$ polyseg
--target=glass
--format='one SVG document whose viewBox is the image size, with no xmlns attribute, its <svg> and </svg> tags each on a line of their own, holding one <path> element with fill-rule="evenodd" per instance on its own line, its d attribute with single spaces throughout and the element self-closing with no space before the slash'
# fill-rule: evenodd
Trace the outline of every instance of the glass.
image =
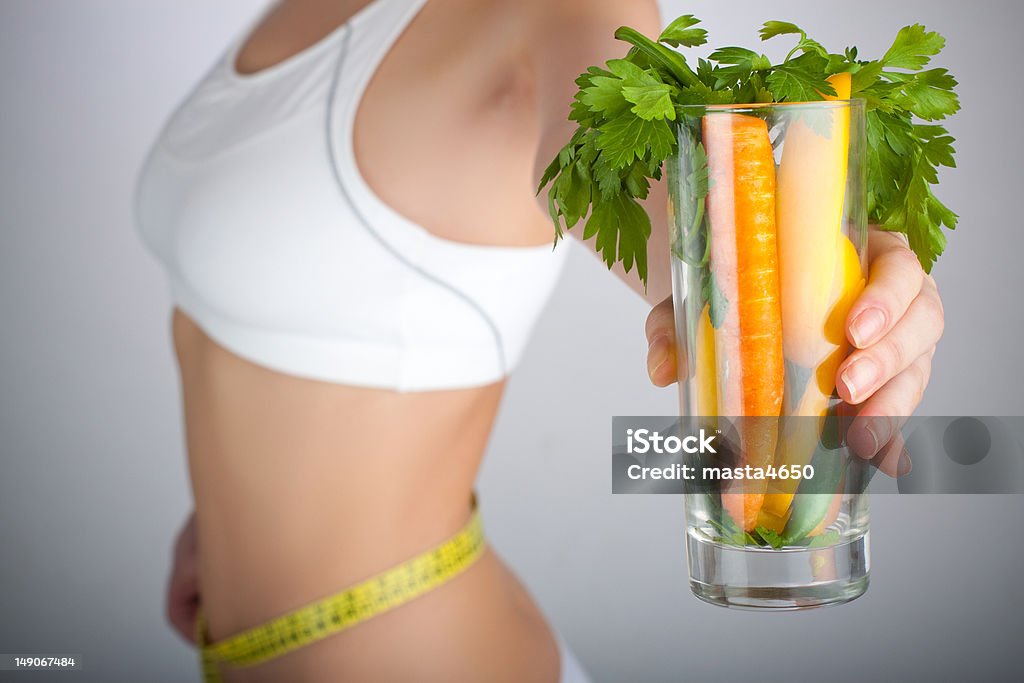
<svg viewBox="0 0 1024 683">
<path fill-rule="evenodd" d="M 800 609 L 850 601 L 866 591 L 869 576 L 867 495 L 860 485 L 863 475 L 843 444 L 843 405 L 835 392 L 835 371 L 850 351 L 845 332 L 846 314 L 865 284 L 867 228 L 865 117 L 863 100 L 837 100 L 810 103 L 679 107 L 677 154 L 666 164 L 670 190 L 670 231 L 682 427 L 696 434 L 701 428 L 716 434 L 722 447 L 703 466 L 721 464 L 759 468 L 767 478 L 738 481 L 705 481 L 685 494 L 687 552 L 691 589 L 700 599 L 726 607 Z"/>
</svg>

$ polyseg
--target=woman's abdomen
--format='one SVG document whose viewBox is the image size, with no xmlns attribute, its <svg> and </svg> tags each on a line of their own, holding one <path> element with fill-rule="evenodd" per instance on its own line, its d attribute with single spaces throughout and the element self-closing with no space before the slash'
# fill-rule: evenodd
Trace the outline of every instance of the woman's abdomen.
<svg viewBox="0 0 1024 683">
<path fill-rule="evenodd" d="M 247 362 L 214 343 L 181 312 L 174 313 L 173 330 L 181 377 L 190 470 L 198 524 L 202 607 L 214 642 L 337 592 L 404 561 L 456 534 L 468 520 L 472 487 L 503 391 L 503 383 L 452 391 L 404 393 L 339 385 L 287 376 Z M 463 574 L 407 605 L 375 617 L 340 634 L 253 669 L 225 671 L 227 681 L 290 680 L 363 680 L 367 671 L 377 672 L 372 680 L 402 680 L 406 667 L 418 662 L 418 680 L 451 680 L 453 659 L 471 673 L 501 662 L 511 674 L 557 662 L 542 616 L 512 575 L 490 550 Z"/>
</svg>

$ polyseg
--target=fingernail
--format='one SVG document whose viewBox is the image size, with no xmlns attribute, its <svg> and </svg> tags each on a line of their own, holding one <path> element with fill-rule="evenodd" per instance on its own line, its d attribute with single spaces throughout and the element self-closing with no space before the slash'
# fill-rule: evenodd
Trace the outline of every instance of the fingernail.
<svg viewBox="0 0 1024 683">
<path fill-rule="evenodd" d="M 905 476 L 911 472 L 912 468 L 912 463 L 908 452 L 904 450 L 901 455 L 897 465 L 897 476 L 900 477 Z"/>
<path fill-rule="evenodd" d="M 865 427 L 866 430 L 874 440 L 873 450 L 871 456 L 872 457 L 880 451 L 882 447 L 890 441 L 892 437 L 892 426 L 890 421 L 884 418 L 868 418 L 868 422 Z"/>
<path fill-rule="evenodd" d="M 864 311 L 855 318 L 851 325 L 851 335 L 855 344 L 859 348 L 863 348 L 874 342 L 885 326 L 886 320 L 885 314 L 881 309 L 875 308 L 869 308 Z"/>
<path fill-rule="evenodd" d="M 867 394 L 878 380 L 880 372 L 877 364 L 871 358 L 862 357 L 849 365 L 840 376 L 854 404 L 860 402 L 861 396 Z"/>
<path fill-rule="evenodd" d="M 655 374 L 668 358 L 670 349 L 669 340 L 667 336 L 659 335 L 650 342 L 648 353 L 647 365 L 650 378 L 654 381 Z"/>
<path fill-rule="evenodd" d="M 873 442 L 870 455 L 864 456 L 869 458 L 877 454 L 881 446 L 881 442 L 874 428 L 870 424 L 865 427 L 865 429 L 872 439 Z"/>
</svg>

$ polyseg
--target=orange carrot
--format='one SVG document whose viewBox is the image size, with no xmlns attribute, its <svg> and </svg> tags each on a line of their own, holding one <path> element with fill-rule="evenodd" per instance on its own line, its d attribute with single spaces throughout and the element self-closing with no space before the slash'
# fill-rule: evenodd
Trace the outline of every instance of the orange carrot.
<svg viewBox="0 0 1024 683">
<path fill-rule="evenodd" d="M 841 256 L 838 241 L 841 237 L 846 189 L 850 127 L 850 111 L 844 107 L 819 112 L 821 122 L 827 126 L 827 134 L 818 131 L 798 116 L 793 119 L 786 130 L 778 174 L 777 217 L 784 346 L 785 355 L 789 361 L 805 368 L 813 368 L 821 362 L 830 350 L 830 344 L 823 338 L 825 320 L 828 313 L 830 290 L 837 259 Z M 825 96 L 826 100 L 849 99 L 851 87 L 851 74 L 834 74 L 828 79 L 837 92 L 837 97 Z"/>
<path fill-rule="evenodd" d="M 815 354 L 824 357 L 807 379 L 795 387 L 794 394 L 801 397 L 792 404 L 784 399 L 784 413 L 778 445 L 774 460 L 776 467 L 803 466 L 809 463 L 819 443 L 835 384 L 835 380 L 839 365 L 849 354 L 850 347 L 845 334 L 845 320 L 853 303 L 865 287 L 859 255 L 853 243 L 844 235 L 839 235 L 839 253 L 827 303 L 829 307 L 826 318 L 818 324 L 824 335 L 813 345 L 818 349 Z M 783 515 L 792 502 L 800 481 L 792 478 L 771 481 L 763 505 L 764 509 L 776 515 Z M 785 310 L 785 291 L 783 287 L 783 310 Z"/>
<path fill-rule="evenodd" d="M 782 407 L 784 375 L 777 247 L 775 193 L 776 189 L 775 164 L 766 121 L 753 116 L 712 111 L 703 118 L 703 140 L 708 158 L 711 186 L 707 200 L 710 235 L 710 269 L 714 284 L 724 299 L 724 313 L 715 334 L 715 352 L 718 376 L 718 415 L 742 418 L 740 435 L 744 464 L 764 468 L 771 464 L 778 433 L 777 419 Z M 767 485 L 766 479 L 743 482 L 743 493 L 724 492 L 723 505 L 737 524 L 748 530 L 755 528 Z"/>
</svg>

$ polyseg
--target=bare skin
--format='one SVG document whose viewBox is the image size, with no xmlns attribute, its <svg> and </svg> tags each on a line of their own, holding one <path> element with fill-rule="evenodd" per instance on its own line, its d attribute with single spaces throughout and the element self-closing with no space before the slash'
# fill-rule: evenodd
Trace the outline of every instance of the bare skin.
<svg viewBox="0 0 1024 683">
<path fill-rule="evenodd" d="M 196 515 L 179 536 L 168 596 L 169 619 L 190 640 L 200 603 L 215 640 L 255 625 L 393 566 L 454 534 L 468 520 L 470 494 L 501 399 L 504 383 L 457 391 L 401 393 L 318 382 L 282 375 L 244 361 L 214 343 L 182 313 L 175 311 L 172 322 L 181 380 Z M 621 55 L 623 48 L 610 37 L 624 23 L 656 36 L 660 20 L 654 1 L 584 0 L 446 0 L 427 3 L 384 60 L 360 104 L 355 137 L 358 164 L 374 191 L 398 211 L 446 240 L 507 245 L 543 244 L 551 240 L 551 224 L 534 192 L 541 170 L 572 132 L 565 116 L 575 76 L 587 66 Z M 257 667 L 225 671 L 226 681 L 558 681 L 559 659 L 552 632 L 531 597 L 491 549 L 473 567 L 443 587 L 339 635 Z M 365 5 L 367 0 L 282 0 L 247 38 L 234 67 L 241 73 L 260 72 L 312 45 Z M 652 382 L 661 386 L 676 380 L 669 280 L 664 215 L 665 188 L 656 186 L 649 201 L 654 220 L 649 283 L 646 293 L 634 275 L 614 269 L 623 281 L 655 304 L 648 326 Z M 871 394 L 916 405 L 928 377 L 885 355 L 895 329 L 928 342 L 927 360 L 941 331 L 941 306 L 902 325 L 909 306 L 887 308 L 888 323 L 880 338 L 857 347 L 875 351 L 883 369 Z M 861 300 L 892 302 L 891 292 L 916 281 L 915 302 L 928 287 L 908 259 L 885 258 Z M 886 244 L 880 254 L 901 248 Z"/>
<path fill-rule="evenodd" d="M 169 606 L 171 619 L 191 639 L 196 608 L 200 603 L 214 641 L 239 632 L 389 568 L 453 535 L 468 520 L 471 489 L 502 397 L 504 383 L 456 391 L 402 393 L 319 382 L 283 375 L 242 360 L 212 341 L 183 312 L 175 311 L 172 322 L 183 396 L 190 470 L 196 508 L 194 522 L 182 533 Z M 533 45 L 546 40 L 553 14 L 549 3 L 509 3 L 486 0 L 448 0 L 428 3 L 385 57 L 359 106 L 355 136 L 357 160 L 369 184 L 389 205 L 440 237 L 456 241 L 508 245 L 549 244 L 552 229 L 534 194 L 543 138 L 545 130 Z M 224 671 L 226 681 L 557 681 L 560 663 L 553 635 L 531 597 L 491 549 L 464 574 L 406 606 L 381 615 L 346 632 L 257 667 Z M 283 0 L 247 37 L 233 67 L 241 74 L 260 72 L 314 44 L 366 4 L 366 0 Z M 656 9 L 620 11 L 610 2 L 604 5 L 597 52 L 586 43 L 556 82 L 572 84 L 571 73 L 612 56 L 610 34 L 620 23 L 657 23 Z M 567 23 L 583 3 L 555 3 Z M 414 119 L 407 103 L 417 103 Z"/>
</svg>

